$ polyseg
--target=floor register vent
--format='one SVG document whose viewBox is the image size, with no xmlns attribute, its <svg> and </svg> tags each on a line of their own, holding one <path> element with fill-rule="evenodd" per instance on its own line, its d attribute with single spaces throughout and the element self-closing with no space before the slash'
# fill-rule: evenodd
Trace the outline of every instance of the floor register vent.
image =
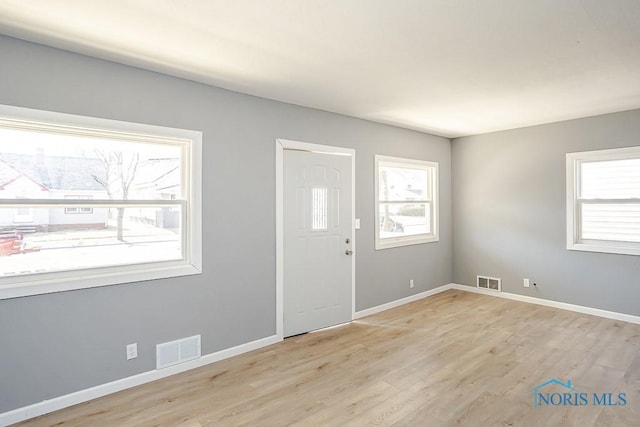
<svg viewBox="0 0 640 427">
<path fill-rule="evenodd" d="M 500 292 L 501 290 L 501 278 L 496 278 L 477 275 L 477 287 L 479 288 L 492 290 Z"/>
<path fill-rule="evenodd" d="M 201 336 L 199 335 L 194 336 L 177 340 L 156 345 L 156 369 L 160 369 L 193 360 L 201 357 Z"/>
</svg>

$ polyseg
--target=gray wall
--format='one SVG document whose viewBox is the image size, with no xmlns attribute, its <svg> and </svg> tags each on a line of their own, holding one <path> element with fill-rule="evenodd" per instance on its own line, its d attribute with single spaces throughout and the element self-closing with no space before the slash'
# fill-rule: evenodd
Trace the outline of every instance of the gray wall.
<svg viewBox="0 0 640 427">
<path fill-rule="evenodd" d="M 452 165 L 454 228 L 454 282 L 474 286 L 477 274 L 503 278 L 503 291 L 640 316 L 640 259 L 636 256 L 570 251 L 566 249 L 565 166 L 565 153 L 571 152 L 640 145 L 640 110 L 625 112 L 457 139 L 452 141 Z M 526 276 L 537 283 L 537 288 L 523 288 L 523 280 Z"/>
<path fill-rule="evenodd" d="M 9 105 L 204 131 L 204 213 L 204 273 L 196 276 L 98 288 L 0 301 L 0 408 L 2 412 L 153 369 L 155 344 L 200 333 L 204 355 L 275 334 L 275 138 L 284 138 L 356 149 L 356 215 L 362 219 L 362 229 L 357 232 L 357 310 L 365 309 L 451 282 L 452 252 L 450 182 L 450 143 L 447 139 L 222 90 L 212 87 L 0 36 L 0 103 Z M 374 154 L 401 156 L 440 162 L 441 242 L 374 252 L 374 180 Z M 139 358 L 125 362 L 125 344 L 138 342 Z M 408 289 L 409 278 L 416 281 L 415 289 Z"/>
</svg>

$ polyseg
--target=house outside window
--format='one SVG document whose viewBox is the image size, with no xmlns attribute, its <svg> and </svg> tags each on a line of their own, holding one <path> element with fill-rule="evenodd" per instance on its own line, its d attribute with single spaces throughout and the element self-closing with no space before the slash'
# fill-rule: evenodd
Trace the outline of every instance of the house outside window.
<svg viewBox="0 0 640 427">
<path fill-rule="evenodd" d="M 439 241 L 438 210 L 438 163 L 434 162 L 377 155 L 375 155 L 375 192 L 376 196 L 375 219 L 375 249 L 381 249 Z"/>
<path fill-rule="evenodd" d="M 201 132 L 128 123 L 4 106 L 0 106 L 0 299 L 4 298 L 200 273 L 201 269 L 201 164 Z"/>
<path fill-rule="evenodd" d="M 571 153 L 566 154 L 567 186 L 567 249 L 574 250 L 634 255 L 640 255 L 640 147 L 623 148 Z"/>
<path fill-rule="evenodd" d="M 17 224 L 28 224 L 33 222 L 33 211 L 31 208 L 23 207 L 21 208 L 16 208 L 14 211 L 13 222 Z"/>
<path fill-rule="evenodd" d="M 65 214 L 93 214 L 93 208 L 89 207 L 69 207 L 65 209 Z M 65 195 L 64 198 L 67 199 L 84 200 L 88 200 L 92 199 L 92 195 Z"/>
</svg>

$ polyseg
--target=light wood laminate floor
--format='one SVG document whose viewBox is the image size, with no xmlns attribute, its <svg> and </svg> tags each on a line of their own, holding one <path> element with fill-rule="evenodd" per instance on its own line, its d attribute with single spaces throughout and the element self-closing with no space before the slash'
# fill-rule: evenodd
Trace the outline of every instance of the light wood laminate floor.
<svg viewBox="0 0 640 427">
<path fill-rule="evenodd" d="M 23 424 L 35 426 L 189 426 L 353 426 L 376 425 L 422 426 L 463 425 L 473 426 L 640 425 L 640 326 L 561 310 L 459 291 L 449 291 L 365 318 L 344 326 L 290 338 L 281 343 L 37 418 Z M 628 399 L 626 406 L 549 406 L 534 408 L 532 388 L 552 378 L 570 380 L 577 391 L 586 393 L 625 392 Z M 550 392 L 564 390 L 552 384 Z"/>
</svg>

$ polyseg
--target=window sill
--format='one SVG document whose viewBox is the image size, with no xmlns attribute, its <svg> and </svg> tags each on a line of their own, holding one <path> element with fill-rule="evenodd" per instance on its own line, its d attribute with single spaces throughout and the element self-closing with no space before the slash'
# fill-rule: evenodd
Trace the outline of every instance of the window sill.
<svg viewBox="0 0 640 427">
<path fill-rule="evenodd" d="M 626 246 L 614 243 L 613 241 L 610 245 L 606 244 L 582 243 L 570 243 L 566 246 L 568 250 L 579 251 L 593 252 L 604 253 L 628 255 L 640 255 L 640 245 L 635 247 Z"/>
<path fill-rule="evenodd" d="M 200 274 L 201 270 L 193 265 L 182 262 L 176 263 L 163 263 L 159 265 L 137 265 L 130 269 L 119 267 L 117 271 L 109 269 L 92 270 L 80 272 L 76 271 L 53 273 L 47 273 L 45 278 L 38 280 L 31 276 L 28 281 L 18 277 L 0 279 L 0 300 L 59 292 L 130 283 L 158 279 Z"/>
<path fill-rule="evenodd" d="M 404 238 L 388 239 L 380 240 L 376 241 L 375 246 L 375 250 L 380 250 L 398 247 L 416 245 L 420 244 L 438 242 L 440 237 L 434 236 L 428 236 L 430 237 Z"/>
</svg>

